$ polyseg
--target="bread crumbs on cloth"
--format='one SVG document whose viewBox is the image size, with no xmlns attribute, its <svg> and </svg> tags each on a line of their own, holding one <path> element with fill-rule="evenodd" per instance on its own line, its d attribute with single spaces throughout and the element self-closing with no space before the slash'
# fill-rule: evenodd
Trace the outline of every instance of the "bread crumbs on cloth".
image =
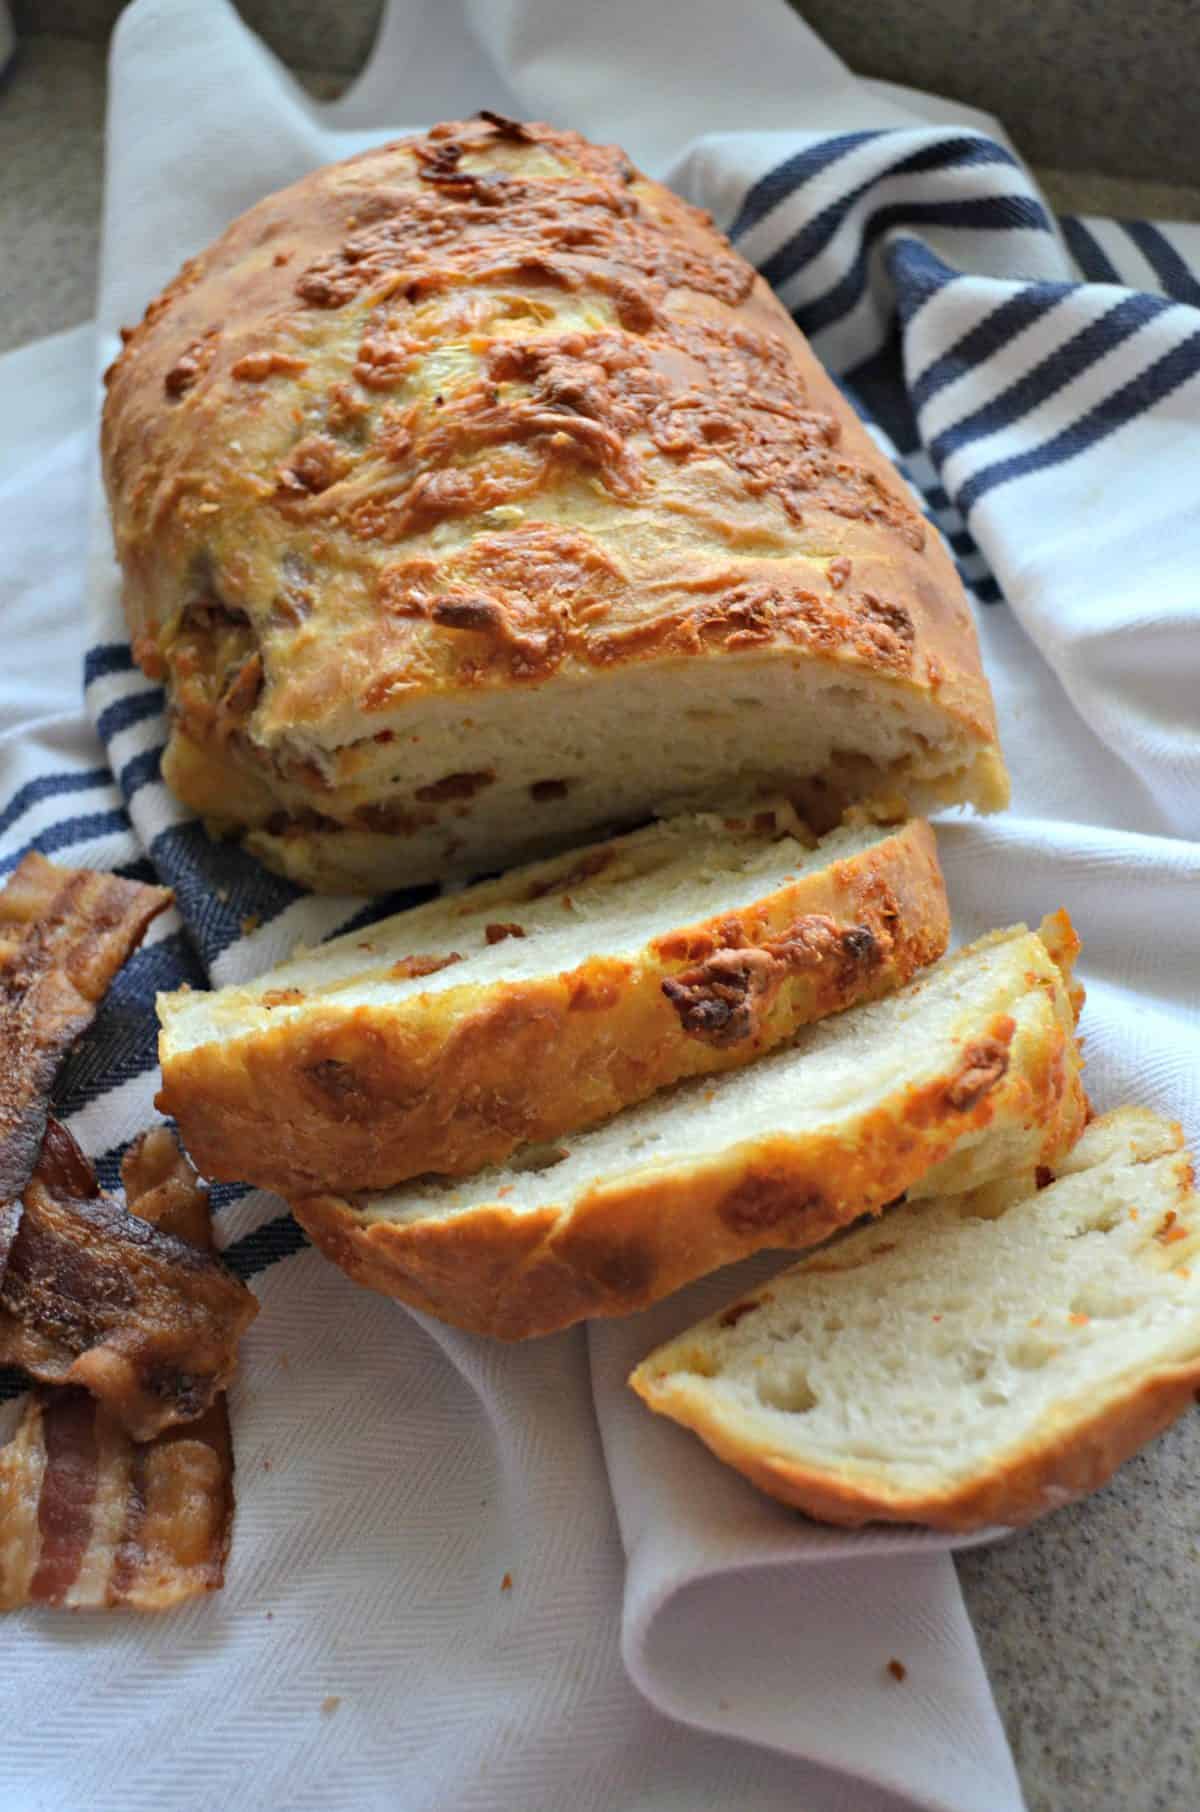
<svg viewBox="0 0 1200 1812">
<path fill-rule="evenodd" d="M 322 1701 L 321 1708 L 321 1713 L 326 1716 L 334 1714 L 338 1709 L 342 1701 L 340 1695 L 329 1695 Z"/>
<path fill-rule="evenodd" d="M 512 1590 L 513 1586 L 513 1581 L 511 1573 L 506 1572 L 502 1579 L 500 1587 L 501 1592 L 507 1592 Z"/>
<path fill-rule="evenodd" d="M 896 1682 L 903 1682 L 907 1675 L 907 1669 L 901 1661 L 893 1657 L 887 1662 L 887 1671 Z"/>
</svg>

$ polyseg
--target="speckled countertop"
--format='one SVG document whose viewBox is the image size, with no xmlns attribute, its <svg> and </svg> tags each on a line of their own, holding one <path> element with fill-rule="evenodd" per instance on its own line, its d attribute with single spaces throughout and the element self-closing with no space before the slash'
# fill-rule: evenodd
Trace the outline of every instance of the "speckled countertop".
<svg viewBox="0 0 1200 1812">
<path fill-rule="evenodd" d="M 93 312 L 98 258 L 103 165 L 103 131 L 107 55 L 105 45 L 66 35 L 38 35 L 21 39 L 14 64 L 0 79 L 0 352 L 87 320 Z M 345 83 L 342 74 L 299 71 L 309 90 L 324 98 L 337 92 Z"/>
<path fill-rule="evenodd" d="M 1200 1812 L 1200 1416 L 1192 1415 L 1126 1466 L 1107 1489 L 1010 1540 L 959 1557 L 959 1575 L 1032 1812 Z M 83 320 L 92 308 L 99 232 L 105 63 L 101 29 L 118 9 L 116 0 L 27 0 L 16 8 L 18 25 L 41 24 L 52 11 L 60 31 L 26 38 L 0 92 L 0 351 Z M 1051 202 L 1061 210 L 1200 220 L 1200 187 L 1147 180 L 1147 168 L 1194 180 L 1200 157 L 1179 156 L 1198 117 L 1190 89 L 1188 116 L 1169 156 L 1147 166 L 1144 133 L 1127 165 L 1119 164 L 1121 120 L 1127 117 L 1130 43 L 1171 15 L 1193 22 L 1181 67 L 1200 50 L 1200 33 L 1192 0 L 1144 0 L 1135 27 L 1121 23 L 1122 56 L 1107 67 L 1118 88 L 1117 139 L 1094 138 L 1096 169 L 1067 171 L 1043 160 L 1037 169 Z M 291 40 L 301 64 L 319 41 L 330 55 L 324 71 L 299 70 L 314 93 L 335 93 L 369 46 L 376 0 L 340 7 L 333 37 L 314 30 L 315 15 L 330 23 L 322 0 L 248 0 L 245 10 L 280 50 Z M 899 0 L 873 2 L 869 71 L 951 89 L 932 69 L 914 76 L 900 53 L 889 65 L 878 18 L 898 16 Z M 1041 8 L 1025 7 L 1024 55 L 1051 54 L 1064 33 L 1064 0 Z M 961 94 L 1001 113 L 1015 138 L 1049 161 L 1060 155 L 1053 132 L 1024 137 L 1013 110 L 977 87 Z M 826 19 L 834 0 L 821 0 L 804 11 L 849 58 L 850 52 Z M 1098 118 L 1106 106 L 1105 72 L 1094 68 L 1088 103 Z M 919 12 L 954 10 L 954 0 L 910 0 Z M 995 34 L 990 28 L 972 33 L 978 55 Z M 1092 2 L 1075 10 L 1090 20 L 1107 9 Z"/>
</svg>

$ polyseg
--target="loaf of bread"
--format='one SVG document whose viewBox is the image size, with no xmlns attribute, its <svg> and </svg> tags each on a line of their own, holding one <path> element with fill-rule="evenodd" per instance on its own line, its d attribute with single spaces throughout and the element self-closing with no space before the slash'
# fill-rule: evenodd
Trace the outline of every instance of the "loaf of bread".
<svg viewBox="0 0 1200 1812">
<path fill-rule="evenodd" d="M 498 869 L 664 813 L 783 793 L 826 829 L 849 800 L 1003 806 L 1008 787 L 968 606 L 947 552 L 769 290 L 703 216 L 634 170 L 620 152 L 565 131 L 484 115 L 323 169 L 249 210 L 154 301 L 109 373 L 101 452 L 134 652 L 146 673 L 167 683 L 171 729 L 162 774 L 215 831 L 238 833 L 267 864 L 312 887 L 362 891 Z"/>
<path fill-rule="evenodd" d="M 1037 933 L 1020 928 L 996 934 L 926 970 L 902 990 L 804 1029 L 793 1043 L 740 1070 L 685 1081 L 567 1141 L 523 1148 L 509 1164 L 463 1181 L 422 1177 L 397 1193 L 351 1198 L 330 1193 L 296 1201 L 293 1210 L 317 1244 L 358 1280 L 468 1329 L 514 1339 L 553 1331 L 586 1316 L 620 1314 L 645 1306 L 705 1272 L 764 1247 L 803 1248 L 900 1195 L 950 1191 L 1058 1160 L 1078 1135 L 1085 1115 L 1069 968 L 1078 946 L 1064 914 Z"/>
<path fill-rule="evenodd" d="M 922 820 L 896 828 L 842 827 L 814 846 L 788 807 L 779 805 L 742 820 L 687 816 L 572 852 L 411 910 L 298 957 L 241 988 L 160 995 L 161 1110 L 175 1116 L 194 1159 L 209 1177 L 250 1181 L 288 1195 L 387 1188 L 426 1170 L 459 1174 L 507 1159 L 519 1145 L 575 1132 L 681 1078 L 747 1064 L 811 1021 L 899 986 L 946 949 L 948 913 L 932 832 Z"/>
<path fill-rule="evenodd" d="M 767 1492 L 823 1520 L 852 1525 L 874 1520 L 921 1522 L 952 1530 L 1019 1525 L 1103 1484 L 1120 1463 L 1192 1404 L 1200 1381 L 1200 1210 L 1179 1128 L 1144 1110 L 1127 1107 L 1093 1122 L 1058 1168 L 1057 1180 L 1039 1189 L 1032 1175 L 963 1195 L 905 1206 L 847 1236 L 654 1352 L 635 1370 L 630 1383 L 651 1407 L 692 1429 L 718 1454 Z"/>
</svg>

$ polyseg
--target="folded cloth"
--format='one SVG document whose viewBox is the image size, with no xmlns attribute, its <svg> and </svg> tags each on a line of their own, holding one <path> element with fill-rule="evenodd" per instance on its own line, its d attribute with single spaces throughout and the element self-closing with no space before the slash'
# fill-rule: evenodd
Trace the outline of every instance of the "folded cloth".
<svg viewBox="0 0 1200 1812">
<path fill-rule="evenodd" d="M 156 988 L 232 981 L 396 903 L 310 898 L 206 837 L 161 786 L 162 699 L 131 666 L 92 459 L 97 372 L 150 295 L 237 211 L 316 164 L 421 123 L 487 105 L 611 138 L 713 213 L 772 282 L 908 474 L 972 588 L 1015 783 L 1014 812 L 989 824 L 952 820 L 940 834 L 961 936 L 1065 903 L 1087 936 L 1089 1084 L 1101 1107 L 1132 1095 L 1200 1126 L 1190 1040 L 1200 1028 L 1192 904 L 1200 872 L 1197 539 L 1182 450 L 1200 415 L 1197 230 L 1052 218 L 993 122 L 931 98 L 856 80 L 778 0 L 610 0 L 604 8 L 539 0 L 392 0 L 365 76 L 331 108 L 310 103 L 222 0 L 141 0 L 123 15 L 113 57 L 98 325 L 0 360 L 0 565 L 8 634 L 0 678 L 0 876 L 29 848 L 169 880 L 180 906 L 157 922 L 62 1075 L 56 1106 L 111 1187 L 125 1142 L 154 1114 Z M 215 1192 L 219 1243 L 264 1299 L 232 1398 L 241 1503 L 226 1593 L 157 1624 L 105 1616 L 72 1626 L 30 1616 L 0 1629 L 13 1732 L 0 1771 L 6 1805 L 508 1809 L 721 1807 L 814 1812 L 1017 1812 L 1022 1798 L 943 1539 L 902 1530 L 853 1536 L 816 1529 L 766 1500 L 632 1400 L 622 1380 L 637 1358 L 740 1281 L 711 1279 L 642 1316 L 510 1350 L 487 1345 L 359 1291 L 315 1257 L 276 1199 L 223 1186 Z M 85 658 L 87 720 L 78 709 L 78 658 Z"/>
</svg>

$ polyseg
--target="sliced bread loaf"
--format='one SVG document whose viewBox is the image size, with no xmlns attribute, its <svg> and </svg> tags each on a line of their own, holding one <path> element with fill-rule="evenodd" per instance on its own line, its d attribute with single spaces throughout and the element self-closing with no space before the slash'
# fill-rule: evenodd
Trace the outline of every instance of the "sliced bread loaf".
<svg viewBox="0 0 1200 1812">
<path fill-rule="evenodd" d="M 801 1031 L 794 1043 L 733 1074 L 685 1081 L 566 1143 L 527 1147 L 509 1164 L 463 1182 L 423 1177 L 395 1194 L 358 1198 L 327 1194 L 298 1201 L 294 1211 L 320 1247 L 358 1280 L 466 1328 L 514 1339 L 549 1332 L 589 1315 L 624 1313 L 646 1305 L 706 1271 L 766 1246 L 806 1248 L 867 1210 L 877 1210 L 903 1192 L 954 1190 L 1024 1167 L 1056 1162 L 1078 1134 L 1085 1116 L 1069 972 L 1078 944 L 1064 914 L 1036 934 L 1021 927 L 994 935 L 934 966 L 897 993 Z"/>
<path fill-rule="evenodd" d="M 700 213 L 636 170 L 621 152 L 551 125 L 489 118 L 449 122 L 308 175 L 245 213 L 154 299 L 107 375 L 101 453 L 134 657 L 171 699 L 163 780 L 213 827 L 238 833 L 265 863 L 311 887 L 362 892 L 499 869 L 646 818 L 799 787 L 832 805 L 900 796 L 916 811 L 955 801 L 997 810 L 1009 793 L 971 610 L 949 553 L 770 289 Z"/>
<path fill-rule="evenodd" d="M 161 995 L 162 1110 L 175 1116 L 194 1161 L 210 1177 L 247 1180 L 289 1194 L 386 1188 L 426 1170 L 458 1175 L 507 1158 L 521 1143 L 555 1138 L 595 1123 L 682 1077 L 739 1067 L 819 1017 L 894 989 L 945 950 L 949 917 L 932 832 L 924 822 L 842 828 L 816 844 L 785 805 L 739 820 L 690 815 L 535 865 L 401 914 L 286 963 L 248 986 Z"/>
<path fill-rule="evenodd" d="M 921 1522 L 953 1530 L 1019 1524 L 1103 1484 L 1121 1462 L 1187 1408 L 1200 1384 L 1200 1210 L 1179 1128 L 1144 1110 L 1126 1108 L 1093 1122 L 1044 1188 L 1031 1176 L 934 1202 L 906 1205 L 853 1233 L 649 1355 L 630 1380 L 649 1407 L 686 1425 L 763 1490 L 822 1519 L 851 1525 L 878 1519 Z"/>
</svg>

